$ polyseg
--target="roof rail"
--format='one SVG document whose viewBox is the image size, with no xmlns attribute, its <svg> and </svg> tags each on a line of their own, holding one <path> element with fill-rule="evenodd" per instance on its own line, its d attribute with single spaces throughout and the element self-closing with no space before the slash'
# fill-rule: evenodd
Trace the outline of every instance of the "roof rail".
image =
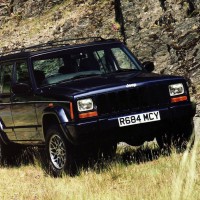
<svg viewBox="0 0 200 200">
<path fill-rule="evenodd" d="M 100 37 L 83 37 L 81 38 L 71 38 L 62 40 L 52 41 L 48 41 L 47 43 L 43 43 L 27 47 L 18 49 L 15 49 L 11 51 L 6 51 L 1 53 L 0 56 L 2 56 L 7 55 L 12 53 L 12 54 L 16 53 L 27 52 L 28 50 L 32 50 L 34 51 L 42 49 L 45 49 L 51 47 L 57 47 L 62 45 L 65 46 L 69 45 L 70 44 L 65 42 L 75 41 L 86 40 L 101 41 L 105 40 L 104 38 Z"/>
<path fill-rule="evenodd" d="M 90 40 L 92 39 L 94 41 L 99 40 L 101 41 L 106 40 L 101 37 L 83 37 L 81 38 L 72 38 L 61 40 L 54 41 L 50 41 L 46 43 L 42 43 L 37 45 L 35 45 L 24 48 L 21 49 L 21 52 L 25 52 L 23 51 L 34 49 L 32 50 L 36 49 L 39 50 L 37 49 L 42 49 L 46 47 L 56 47 L 62 45 L 64 45 L 65 46 L 70 44 L 64 42 L 74 41 L 85 40 L 91 39 Z"/>
<path fill-rule="evenodd" d="M 21 49 L 14 49 L 10 51 L 4 51 L 0 53 L 0 57 L 10 54 L 20 53 L 21 51 Z"/>
</svg>

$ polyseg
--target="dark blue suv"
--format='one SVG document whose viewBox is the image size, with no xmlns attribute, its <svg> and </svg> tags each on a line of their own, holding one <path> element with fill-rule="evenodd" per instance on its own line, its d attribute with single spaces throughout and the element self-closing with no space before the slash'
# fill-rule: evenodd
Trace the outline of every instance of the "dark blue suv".
<svg viewBox="0 0 200 200">
<path fill-rule="evenodd" d="M 12 146 L 18 144 L 44 146 L 47 157 L 46 166 L 54 176 L 58 176 L 64 171 L 73 170 L 77 158 L 85 152 L 90 153 L 99 153 L 107 156 L 115 154 L 117 142 L 123 141 L 131 145 L 141 145 L 146 141 L 156 140 L 161 148 L 168 147 L 174 145 L 179 148 L 186 146 L 190 139 L 192 133 L 195 110 L 191 103 L 186 81 L 183 77 L 163 75 L 152 73 L 154 67 L 152 63 L 147 62 L 142 65 L 124 44 L 116 40 L 107 40 L 99 38 L 89 38 L 93 41 L 81 43 L 68 44 L 64 41 L 51 42 L 22 49 L 16 52 L 7 53 L 0 57 L 0 128 L 1 138 L 0 142 L 1 150 L 0 160 L 3 164 L 12 150 Z M 81 41 L 87 38 L 81 38 L 76 41 Z M 69 43 L 73 40 L 67 40 Z"/>
</svg>

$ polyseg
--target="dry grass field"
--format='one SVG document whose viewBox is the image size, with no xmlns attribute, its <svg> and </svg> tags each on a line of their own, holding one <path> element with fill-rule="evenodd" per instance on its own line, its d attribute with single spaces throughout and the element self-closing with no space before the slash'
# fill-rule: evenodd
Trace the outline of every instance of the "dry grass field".
<svg viewBox="0 0 200 200">
<path fill-rule="evenodd" d="M 79 175 L 73 177 L 67 176 L 60 178 L 52 178 L 44 173 L 40 166 L 40 162 L 35 159 L 35 164 L 30 164 L 19 166 L 13 166 L 0 169 L 0 199 L 11 199 L 15 200 L 22 199 L 38 200 L 36 199 L 55 200 L 66 200 L 71 199 L 76 200 L 86 200 L 90 199 L 94 200 L 103 199 L 124 199 L 128 200 L 137 199 L 150 200 L 154 199 L 163 200 L 195 200 L 200 199 L 200 145 L 197 138 L 193 150 L 182 154 L 178 154 L 174 152 L 169 156 L 161 153 L 156 145 L 152 144 L 147 144 L 139 148 L 123 147 L 119 147 L 116 158 L 112 161 L 95 163 L 80 170 Z M 196 127 L 196 131 L 198 131 L 199 127 Z"/>
</svg>

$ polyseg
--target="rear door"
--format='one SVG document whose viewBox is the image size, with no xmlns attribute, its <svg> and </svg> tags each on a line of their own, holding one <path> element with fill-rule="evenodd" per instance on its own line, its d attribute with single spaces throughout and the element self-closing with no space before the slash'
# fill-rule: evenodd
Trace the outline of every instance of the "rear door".
<svg viewBox="0 0 200 200">
<path fill-rule="evenodd" d="M 0 124 L 1 128 L 7 135 L 10 140 L 16 140 L 16 137 L 14 133 L 14 125 L 11 110 L 11 100 L 10 102 L 11 96 L 11 84 L 13 67 L 13 63 L 4 63 L 0 65 L 0 121 L 1 119 Z"/>
<path fill-rule="evenodd" d="M 17 94 L 13 92 L 12 95 L 11 99 L 12 103 L 12 113 L 14 124 L 14 129 L 16 134 L 17 140 L 26 141 L 37 141 L 40 137 L 37 127 L 38 123 L 37 124 L 36 110 L 35 112 L 34 97 L 33 92 L 17 93 Z M 26 84 L 30 86 L 31 89 L 31 83 L 28 70 L 27 63 L 25 60 L 20 60 L 15 63 L 14 69 L 13 84 Z"/>
</svg>

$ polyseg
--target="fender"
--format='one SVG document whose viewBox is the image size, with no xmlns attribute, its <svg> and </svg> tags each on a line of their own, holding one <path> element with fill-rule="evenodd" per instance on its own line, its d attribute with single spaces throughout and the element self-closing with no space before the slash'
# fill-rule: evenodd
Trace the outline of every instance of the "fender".
<svg viewBox="0 0 200 200">
<path fill-rule="evenodd" d="M 56 106 L 54 107 L 48 107 L 43 111 L 42 122 L 44 121 L 44 118 L 50 115 L 53 115 L 57 120 L 59 125 L 63 132 L 65 137 L 66 137 L 66 139 L 72 143 L 73 143 L 73 141 L 72 137 L 69 132 L 66 126 L 67 125 L 65 124 L 70 122 L 70 116 L 68 111 L 62 107 L 60 106 Z M 43 125 L 45 123 L 42 123 L 43 128 L 43 134 L 45 134 L 45 127 Z"/>
<path fill-rule="evenodd" d="M 57 106 L 53 107 L 48 107 L 44 109 L 43 114 L 43 119 L 45 115 L 50 114 L 54 114 L 57 118 L 60 124 L 61 123 L 65 123 L 69 122 L 69 119 L 70 117 L 66 110 L 62 107 L 60 106 Z"/>
</svg>

